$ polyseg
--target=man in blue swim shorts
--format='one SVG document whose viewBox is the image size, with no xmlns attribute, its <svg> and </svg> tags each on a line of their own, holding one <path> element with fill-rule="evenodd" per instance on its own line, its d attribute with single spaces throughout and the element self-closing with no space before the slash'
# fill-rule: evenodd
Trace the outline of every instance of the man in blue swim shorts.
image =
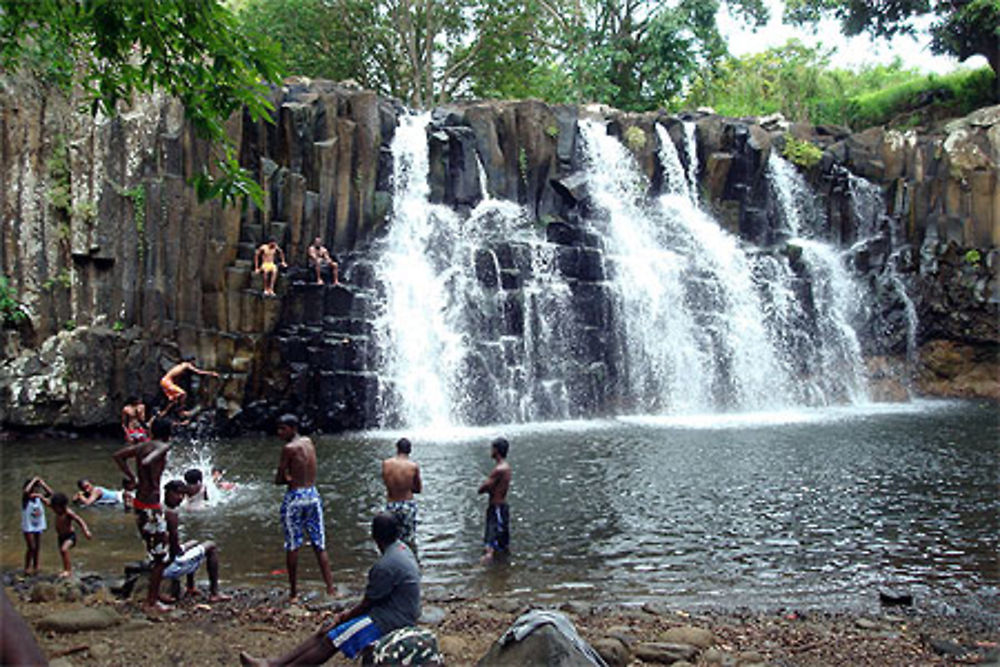
<svg viewBox="0 0 1000 667">
<path fill-rule="evenodd" d="M 285 655 L 274 659 L 257 659 L 244 652 L 240 656 L 242 665 L 315 665 L 323 663 L 339 651 L 351 660 L 382 637 L 400 628 L 415 625 L 420 613 L 420 573 L 416 560 L 407 546 L 398 539 L 398 527 L 395 517 L 387 513 L 376 515 L 372 522 L 372 536 L 382 555 L 369 571 L 367 584 L 363 599 L 350 609 L 335 614 L 331 623 L 323 627 Z"/>
<path fill-rule="evenodd" d="M 317 464 L 315 448 L 311 440 L 299 434 L 297 417 L 287 413 L 278 419 L 277 434 L 284 442 L 274 484 L 287 486 L 281 507 L 281 521 L 284 534 L 284 546 L 286 553 L 286 563 L 290 584 L 290 601 L 297 601 L 297 570 L 298 552 L 307 534 L 314 550 L 328 595 L 336 596 L 326 548 L 322 501 L 315 486 Z"/>
</svg>

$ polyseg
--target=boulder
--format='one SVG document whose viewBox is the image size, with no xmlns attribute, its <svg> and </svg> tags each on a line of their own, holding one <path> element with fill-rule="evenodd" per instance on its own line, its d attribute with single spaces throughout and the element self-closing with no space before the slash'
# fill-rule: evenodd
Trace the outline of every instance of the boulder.
<svg viewBox="0 0 1000 667">
<path fill-rule="evenodd" d="M 592 645 L 593 647 L 607 664 L 611 667 L 624 667 L 630 663 L 632 657 L 631 652 L 625 642 L 620 639 L 613 637 L 607 637 L 596 640 Z"/>
<path fill-rule="evenodd" d="M 660 635 L 660 640 L 667 643 L 692 645 L 701 649 L 706 649 L 718 642 L 713 632 L 707 629 L 690 626 L 680 626 L 668 629 Z"/>
<path fill-rule="evenodd" d="M 549 667 L 602 667 L 606 664 L 601 656 L 579 636 L 569 619 L 560 612 L 533 610 L 523 615 L 494 643 L 486 654 L 476 663 L 480 667 L 489 667 L 531 665 L 545 665 Z"/>
<path fill-rule="evenodd" d="M 644 642 L 637 645 L 634 651 L 635 657 L 645 662 L 651 662 L 669 665 L 682 660 L 692 661 L 698 654 L 698 649 L 691 645 L 662 642 Z"/>
<path fill-rule="evenodd" d="M 112 609 L 105 607 L 82 607 L 53 613 L 37 621 L 36 626 L 39 630 L 66 633 L 93 630 L 101 630 L 120 624 L 123 620 L 122 616 Z"/>
</svg>

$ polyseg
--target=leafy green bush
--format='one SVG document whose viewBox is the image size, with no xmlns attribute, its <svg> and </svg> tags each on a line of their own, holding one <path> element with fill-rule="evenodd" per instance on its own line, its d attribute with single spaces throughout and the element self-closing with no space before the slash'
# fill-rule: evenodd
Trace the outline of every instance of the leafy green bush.
<svg viewBox="0 0 1000 667">
<path fill-rule="evenodd" d="M 790 135 L 785 135 L 785 143 L 782 152 L 783 156 L 795 164 L 806 168 L 810 168 L 816 165 L 822 158 L 822 150 L 818 147 L 807 141 L 801 141 Z"/>
<path fill-rule="evenodd" d="M 640 151 L 646 144 L 646 133 L 642 128 L 635 126 L 631 126 L 625 132 L 625 141 L 627 146 L 634 152 Z"/>
<path fill-rule="evenodd" d="M 0 276 L 0 320 L 4 326 L 15 326 L 28 320 L 28 315 L 23 309 L 22 304 L 17 300 L 6 276 Z"/>
<path fill-rule="evenodd" d="M 900 58 L 888 65 L 869 66 L 858 69 L 836 69 L 830 67 L 831 51 L 790 40 L 786 45 L 738 58 L 728 58 L 695 77 L 685 98 L 671 101 L 672 109 L 709 106 L 721 114 L 731 116 L 759 116 L 779 112 L 791 121 L 846 125 L 855 130 L 890 123 L 897 127 L 927 122 L 928 118 L 965 115 L 977 108 L 992 104 L 993 72 L 988 67 L 977 70 L 958 70 L 947 75 L 929 75 L 904 67 Z M 906 115 L 916 110 L 921 112 L 915 116 Z"/>
<path fill-rule="evenodd" d="M 848 111 L 852 127 L 857 129 L 890 123 L 897 117 L 909 111 L 931 107 L 942 108 L 953 111 L 955 115 L 964 115 L 977 108 L 992 104 L 993 74 L 991 68 L 985 67 L 974 71 L 960 70 L 944 75 L 931 74 L 916 77 L 880 90 L 858 95 L 850 99 Z"/>
</svg>

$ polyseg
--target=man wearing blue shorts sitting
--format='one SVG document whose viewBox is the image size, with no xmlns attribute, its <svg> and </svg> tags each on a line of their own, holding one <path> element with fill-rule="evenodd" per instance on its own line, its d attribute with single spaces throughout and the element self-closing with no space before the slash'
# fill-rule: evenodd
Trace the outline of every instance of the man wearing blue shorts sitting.
<svg viewBox="0 0 1000 667">
<path fill-rule="evenodd" d="M 207 561 L 210 589 L 209 602 L 217 602 L 232 599 L 218 592 L 219 567 L 217 546 L 211 541 L 200 542 L 194 540 L 180 543 L 179 518 L 177 508 L 187 495 L 188 485 L 182 480 L 172 480 L 164 487 L 164 499 L 167 506 L 165 517 L 168 535 L 169 560 L 161 577 L 177 582 L 175 587 L 179 593 L 179 581 L 182 576 L 186 576 L 188 596 L 194 596 L 199 594 L 195 586 L 194 575 L 202 563 Z"/>
<path fill-rule="evenodd" d="M 240 656 L 242 665 L 314 665 L 323 663 L 339 651 L 352 659 L 382 637 L 397 629 L 414 625 L 420 613 L 420 572 L 415 558 L 409 548 L 398 539 L 398 526 L 394 515 L 382 513 L 375 516 L 372 522 L 372 537 L 382 555 L 369 571 L 367 585 L 362 600 L 349 609 L 335 614 L 331 623 L 323 627 L 284 656 L 272 659 L 257 659 L 244 652 Z"/>
</svg>

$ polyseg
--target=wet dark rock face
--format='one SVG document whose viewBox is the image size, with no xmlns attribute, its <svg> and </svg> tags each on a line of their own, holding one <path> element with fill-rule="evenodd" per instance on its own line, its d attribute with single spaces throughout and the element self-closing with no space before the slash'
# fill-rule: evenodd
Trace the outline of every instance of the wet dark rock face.
<svg viewBox="0 0 1000 667">
<path fill-rule="evenodd" d="M 50 426 L 81 428 L 114 425 L 127 394 L 159 401 L 158 378 L 181 355 L 194 354 L 200 365 L 223 372 L 221 380 L 203 379 L 190 387 L 216 426 L 225 430 L 269 429 L 280 412 L 295 411 L 324 432 L 369 427 L 395 407 L 379 404 L 381 350 L 375 324 L 386 289 L 377 280 L 375 249 L 388 224 L 393 197 L 391 144 L 403 107 L 366 91 L 321 81 L 292 81 L 274 91 L 275 125 L 231 119 L 242 162 L 257 175 L 268 194 L 268 207 L 223 208 L 198 202 L 186 180 L 209 159 L 210 149 L 194 137 L 174 102 L 148 99 L 119 119 L 94 121 L 71 113 L 71 103 L 7 79 L 1 104 L 3 165 L 17 165 L 0 174 L 3 217 L 0 267 L 31 323 L 2 329 L 0 367 L 0 424 L 14 429 Z M 1000 107 L 993 106 L 929 134 L 806 126 L 768 119 L 732 119 L 711 115 L 687 116 L 696 123 L 701 200 L 723 227 L 764 252 L 787 257 L 794 271 L 796 249 L 785 242 L 766 174 L 767 157 L 793 137 L 823 148 L 821 162 L 805 171 L 829 226 L 820 234 L 850 250 L 851 267 L 870 286 L 867 320 L 857 323 L 876 378 L 899 378 L 901 361 L 927 348 L 935 366 L 906 370 L 906 375 L 935 394 L 1000 396 L 996 370 L 1000 346 L 998 296 L 1000 213 L 996 158 L 1000 153 Z M 571 289 L 576 335 L 565 362 L 581 416 L 613 412 L 617 406 L 614 314 L 606 280 L 615 273 L 599 237 L 581 223 L 591 206 L 581 178 L 578 120 L 594 113 L 608 120 L 609 132 L 628 139 L 639 128 L 646 142 L 630 146 L 655 195 L 665 183 L 655 140 L 658 122 L 680 146 L 683 131 L 679 117 L 521 102 L 466 103 L 436 109 L 429 132 L 431 199 L 465 215 L 485 196 L 479 168 L 487 176 L 487 196 L 517 202 L 556 248 L 555 263 Z M 504 351 L 495 341 L 526 335 L 524 284 L 533 270 L 517 240 L 490 238 L 475 258 L 477 281 L 503 293 L 499 314 L 480 309 L 492 328 L 475 362 L 485 376 Z M 255 247 L 272 236 L 284 248 L 289 266 L 278 281 L 278 298 L 264 298 L 252 264 Z M 343 286 L 316 285 L 304 253 L 315 236 L 322 237 L 340 262 Z M 886 208 L 874 215 L 852 205 L 853 174 L 867 178 Z M 463 411 L 474 421 L 491 421 L 490 402 L 470 399 Z M 811 298 L 809 276 L 802 274 L 794 291 L 806 312 Z M 907 339 L 911 303 L 920 322 L 915 341 Z M 50 193 L 61 187 L 70 203 L 55 205 Z M 67 162 L 69 177 L 52 170 L 56 160 Z"/>
</svg>

